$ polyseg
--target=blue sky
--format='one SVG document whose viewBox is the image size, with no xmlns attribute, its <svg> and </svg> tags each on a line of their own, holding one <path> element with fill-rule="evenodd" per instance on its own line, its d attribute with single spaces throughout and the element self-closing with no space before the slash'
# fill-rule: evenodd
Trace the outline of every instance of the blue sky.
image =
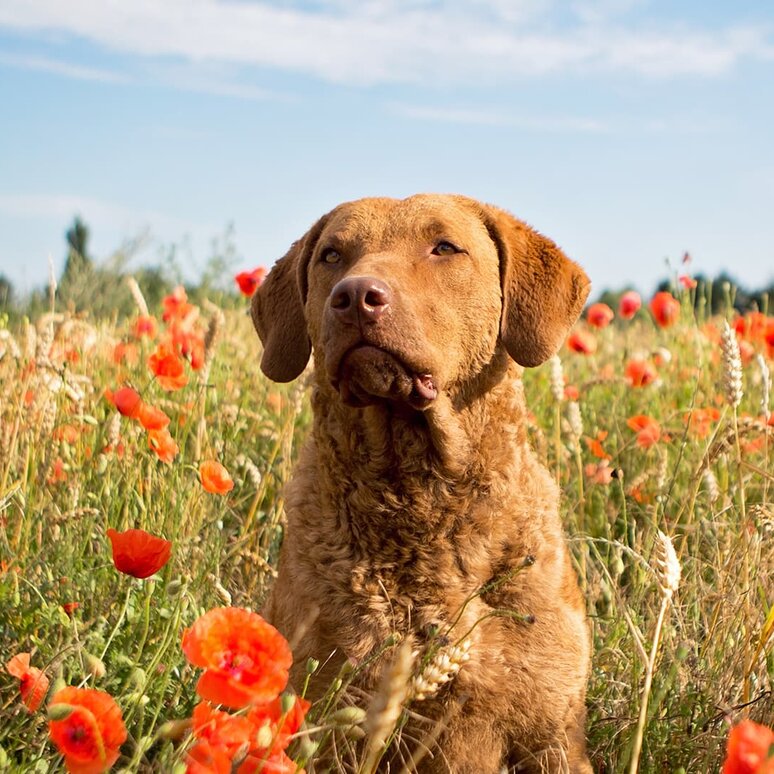
<svg viewBox="0 0 774 774">
<path fill-rule="evenodd" d="M 633 283 L 646 293 L 688 249 L 696 272 L 728 270 L 748 287 L 774 280 L 774 6 L 768 2 L 715 3 L 663 0 L 138 0 L 121 3 L 91 0 L 0 0 L 0 269 L 23 291 L 46 281 L 49 254 L 59 270 L 64 258 L 64 232 L 77 212 L 91 226 L 93 253 L 103 258 L 140 233 L 148 235 L 135 261 L 154 261 L 164 245 L 184 244 L 184 270 L 194 277 L 209 255 L 210 243 L 233 223 L 239 269 L 271 264 L 319 215 L 344 200 L 370 195 L 406 196 L 419 191 L 461 192 L 505 207 L 552 238 L 587 269 L 597 290 Z"/>
</svg>

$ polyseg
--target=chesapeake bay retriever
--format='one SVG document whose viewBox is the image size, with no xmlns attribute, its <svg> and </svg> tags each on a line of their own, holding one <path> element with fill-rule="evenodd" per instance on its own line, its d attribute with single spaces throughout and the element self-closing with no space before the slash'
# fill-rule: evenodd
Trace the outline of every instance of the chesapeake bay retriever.
<svg viewBox="0 0 774 774">
<path fill-rule="evenodd" d="M 323 693 L 346 660 L 361 665 L 360 684 L 372 689 L 386 658 L 372 659 L 392 634 L 412 638 L 416 648 L 470 639 L 469 660 L 435 696 L 412 704 L 400 759 L 383 758 L 380 770 L 398 772 L 411 755 L 412 739 L 428 747 L 416 767 L 417 771 L 491 774 L 502 771 L 591 772 L 584 741 L 585 687 L 591 657 L 585 608 L 559 522 L 557 486 L 528 448 L 521 369 L 542 363 L 557 351 L 581 310 L 589 289 L 587 275 L 549 240 L 503 210 L 460 196 L 418 195 L 405 199 L 369 198 L 340 205 L 324 216 L 277 262 L 252 301 L 253 320 L 264 346 L 261 367 L 268 377 L 281 383 L 298 377 L 313 357 L 313 428 L 286 492 L 287 527 L 276 580 L 264 613 L 295 645 L 294 685 L 302 685 L 308 656 L 324 664 L 312 688 L 311 699 Z M 420 716 L 438 721 L 432 736 Z"/>
</svg>

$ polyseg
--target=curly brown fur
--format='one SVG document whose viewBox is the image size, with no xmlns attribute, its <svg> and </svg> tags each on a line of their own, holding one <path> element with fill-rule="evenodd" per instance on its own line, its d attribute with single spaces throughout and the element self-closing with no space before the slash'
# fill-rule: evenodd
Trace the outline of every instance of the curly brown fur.
<svg viewBox="0 0 774 774">
<path fill-rule="evenodd" d="M 312 686 L 312 698 L 323 693 L 345 660 L 360 665 L 359 685 L 373 690 L 384 660 L 368 660 L 394 632 L 423 644 L 439 632 L 448 640 L 471 639 L 470 657 L 454 679 L 420 707 L 426 721 L 412 715 L 403 731 L 405 739 L 434 738 L 433 750 L 416 758 L 418 771 L 493 774 L 508 765 L 513 771 L 590 772 L 584 741 L 585 693 L 590 647 L 585 611 L 559 521 L 557 486 L 532 454 L 527 441 L 520 370 L 552 356 L 576 318 L 589 289 L 586 277 L 554 244 L 501 210 L 461 197 L 421 195 L 404 200 L 368 199 L 342 205 L 321 219 L 274 268 L 254 300 L 253 316 L 265 345 L 262 367 L 270 377 L 288 380 L 299 374 L 312 350 L 314 427 L 286 492 L 288 527 L 266 616 L 289 638 L 305 627 L 295 646 L 295 682 L 300 685 L 308 656 L 325 664 Z M 379 292 L 366 298 L 356 295 L 373 279 Z M 384 771 L 401 767 L 384 758 Z"/>
</svg>

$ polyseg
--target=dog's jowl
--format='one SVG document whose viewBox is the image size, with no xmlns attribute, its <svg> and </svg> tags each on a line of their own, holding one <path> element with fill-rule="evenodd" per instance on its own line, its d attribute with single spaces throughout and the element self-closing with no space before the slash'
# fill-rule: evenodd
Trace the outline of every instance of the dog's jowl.
<svg viewBox="0 0 774 774">
<path fill-rule="evenodd" d="M 585 609 L 560 525 L 557 487 L 528 447 L 521 372 L 553 356 L 578 316 L 590 288 L 586 274 L 551 241 L 502 210 L 460 196 L 420 195 L 402 200 L 371 198 L 343 204 L 322 217 L 276 264 L 253 299 L 253 319 L 264 346 L 261 367 L 269 378 L 286 382 L 299 376 L 310 362 L 314 424 L 286 492 L 287 527 L 276 581 L 264 613 L 294 644 L 294 685 L 300 690 L 310 656 L 323 665 L 311 681 L 309 699 L 322 695 L 348 661 L 355 695 L 372 694 L 402 647 L 415 654 L 406 672 L 405 707 L 398 737 L 380 760 L 379 770 L 487 774 L 509 771 L 591 772 L 584 741 L 585 692 L 591 649 Z M 346 772 L 363 749 L 337 750 L 338 765 Z"/>
</svg>

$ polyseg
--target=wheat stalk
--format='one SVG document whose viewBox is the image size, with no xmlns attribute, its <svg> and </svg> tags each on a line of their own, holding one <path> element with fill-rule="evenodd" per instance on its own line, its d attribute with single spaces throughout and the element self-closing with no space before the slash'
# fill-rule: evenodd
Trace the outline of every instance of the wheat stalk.
<svg viewBox="0 0 774 774">
<path fill-rule="evenodd" d="M 149 316 L 149 311 L 147 303 L 136 279 L 132 276 L 127 276 L 126 281 L 131 294 L 138 308 L 141 315 L 145 317 Z"/>
<path fill-rule="evenodd" d="M 394 659 L 383 673 L 378 690 L 372 700 L 367 712 L 365 727 L 369 736 L 363 764 L 358 774 L 373 774 L 385 749 L 387 740 L 394 729 L 403 711 L 403 704 L 407 696 L 414 659 L 412 645 L 410 639 L 406 639 L 398 648 Z"/>
<path fill-rule="evenodd" d="M 550 384 L 551 392 L 555 400 L 560 404 L 564 399 L 564 374 L 561 360 L 558 355 L 554 355 L 550 360 Z"/>
<path fill-rule="evenodd" d="M 652 562 L 661 595 L 661 605 L 652 640 L 650 655 L 646 667 L 646 671 L 640 706 L 640 710 L 629 767 L 629 774 L 636 774 L 638 770 L 643 738 L 646 724 L 648 703 L 659 645 L 664 621 L 673 597 L 679 586 L 681 574 L 681 567 L 671 539 L 659 529 L 656 539 Z"/>
<path fill-rule="evenodd" d="M 734 408 L 738 407 L 743 397 L 741 356 L 735 332 L 730 327 L 725 320 L 721 334 L 722 372 L 721 385 L 727 403 Z"/>
</svg>

